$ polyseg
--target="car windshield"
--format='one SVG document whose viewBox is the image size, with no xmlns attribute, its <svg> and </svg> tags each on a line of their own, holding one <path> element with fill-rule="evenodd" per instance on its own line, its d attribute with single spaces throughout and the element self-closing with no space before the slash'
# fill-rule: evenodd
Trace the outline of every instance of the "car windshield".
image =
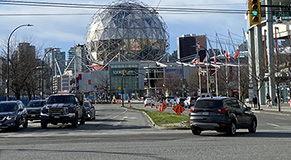
<svg viewBox="0 0 291 160">
<path fill-rule="evenodd" d="M 90 107 L 90 103 L 88 102 L 84 102 L 84 106 L 85 108 L 89 108 Z"/>
<path fill-rule="evenodd" d="M 44 106 L 45 102 L 43 101 L 30 101 L 27 106 L 28 107 L 40 107 Z"/>
<path fill-rule="evenodd" d="M 200 100 L 200 101 L 198 100 L 194 107 L 195 108 L 221 108 L 222 106 L 222 101 L 220 100 Z"/>
<path fill-rule="evenodd" d="M 47 104 L 62 103 L 70 103 L 74 104 L 76 103 L 75 99 L 73 95 L 65 95 L 67 96 L 61 95 L 57 95 L 59 96 L 50 96 L 47 101 Z"/>
<path fill-rule="evenodd" d="M 17 104 L 15 103 L 0 103 L 0 112 L 13 112 L 17 110 L 18 108 Z"/>
</svg>

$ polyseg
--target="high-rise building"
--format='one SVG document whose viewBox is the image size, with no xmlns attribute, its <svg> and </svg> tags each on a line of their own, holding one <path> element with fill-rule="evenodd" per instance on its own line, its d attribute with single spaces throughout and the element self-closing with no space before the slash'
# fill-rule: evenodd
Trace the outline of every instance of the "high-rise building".
<svg viewBox="0 0 291 160">
<path fill-rule="evenodd" d="M 88 64 L 87 62 L 85 46 L 79 44 L 75 46 L 70 48 L 68 52 L 68 63 L 70 63 L 68 69 L 75 70 L 75 67 L 73 66 L 76 66 L 76 72 L 82 72 L 86 70 L 87 69 L 86 66 Z M 73 61 L 72 59 L 75 57 L 75 58 Z"/>
<path fill-rule="evenodd" d="M 45 53 L 47 53 L 46 57 L 44 59 L 45 64 L 49 66 L 50 67 L 52 71 L 52 75 L 54 76 L 63 74 L 64 70 L 66 67 L 66 65 L 65 52 L 61 52 L 60 49 L 61 48 L 46 48 L 45 51 Z"/>
<path fill-rule="evenodd" d="M 185 62 L 189 62 L 196 58 L 200 57 L 200 62 L 201 60 L 202 62 L 206 55 L 206 50 L 207 46 L 206 41 L 206 36 L 204 35 L 186 34 L 188 35 L 182 35 L 182 37 L 178 37 L 178 41 L 177 39 L 178 45 L 178 52 L 177 57 L 178 55 L 178 61 Z M 199 44 L 200 48 L 196 46 Z"/>
</svg>

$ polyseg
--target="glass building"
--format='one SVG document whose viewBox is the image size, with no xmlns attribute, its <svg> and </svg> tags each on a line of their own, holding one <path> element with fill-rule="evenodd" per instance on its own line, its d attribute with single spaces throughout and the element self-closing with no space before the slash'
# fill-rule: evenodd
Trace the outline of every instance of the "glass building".
<svg viewBox="0 0 291 160">
<path fill-rule="evenodd" d="M 162 18 L 157 12 L 151 9 L 141 2 L 137 2 L 132 0 L 126 1 L 117 1 L 100 10 L 98 14 L 95 15 L 88 29 L 87 40 L 88 58 L 99 64 L 105 64 L 117 57 L 120 59 L 125 59 L 130 61 L 151 60 L 158 60 L 165 54 L 167 47 L 168 33 L 166 30 L 167 27 Z"/>
</svg>

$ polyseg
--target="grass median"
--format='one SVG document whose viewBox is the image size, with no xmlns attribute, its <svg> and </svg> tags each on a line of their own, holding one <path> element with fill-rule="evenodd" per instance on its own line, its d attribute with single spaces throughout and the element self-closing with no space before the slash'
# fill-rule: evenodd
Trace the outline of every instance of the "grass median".
<svg viewBox="0 0 291 160">
<path fill-rule="evenodd" d="M 174 113 L 163 112 L 159 111 L 152 111 L 141 109 L 139 109 L 131 107 L 125 107 L 125 108 L 134 110 L 143 111 L 152 119 L 155 124 L 162 127 L 173 128 L 189 128 L 189 116 L 183 115 L 178 115 Z"/>
</svg>

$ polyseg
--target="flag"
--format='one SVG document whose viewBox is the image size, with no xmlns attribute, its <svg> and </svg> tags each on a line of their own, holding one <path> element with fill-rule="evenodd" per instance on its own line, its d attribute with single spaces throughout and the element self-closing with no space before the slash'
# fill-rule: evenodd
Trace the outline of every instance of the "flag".
<svg viewBox="0 0 291 160">
<path fill-rule="evenodd" d="M 216 53 L 214 53 L 214 64 L 216 64 Z"/>
<path fill-rule="evenodd" d="M 170 47 L 169 46 L 169 42 L 166 43 L 166 48 Z"/>
<path fill-rule="evenodd" d="M 196 61 L 196 63 L 200 63 L 200 59 L 199 57 Z"/>
<path fill-rule="evenodd" d="M 77 47 L 77 45 L 74 41 L 74 47 Z"/>
<path fill-rule="evenodd" d="M 226 50 L 225 52 L 225 56 L 228 60 L 230 63 L 230 59 L 228 54 Z"/>
<path fill-rule="evenodd" d="M 239 55 L 239 51 L 240 53 L 239 49 L 239 47 L 235 53 L 234 58 L 235 60 Z"/>
</svg>

